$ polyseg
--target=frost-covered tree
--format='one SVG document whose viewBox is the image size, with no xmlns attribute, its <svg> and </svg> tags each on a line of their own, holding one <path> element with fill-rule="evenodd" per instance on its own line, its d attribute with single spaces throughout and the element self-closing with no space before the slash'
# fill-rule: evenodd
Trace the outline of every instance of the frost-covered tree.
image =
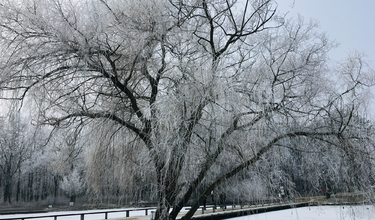
<svg viewBox="0 0 375 220">
<path fill-rule="evenodd" d="M 14 105 L 12 105 L 11 110 L 8 114 L 3 117 L 0 117 L 0 173 L 1 175 L 0 180 L 3 184 L 3 203 L 12 203 L 12 194 L 17 185 L 17 199 L 19 195 L 19 180 L 17 184 L 16 176 L 21 174 L 21 168 L 24 162 L 30 157 L 32 148 L 31 143 L 28 139 L 28 130 L 26 125 L 21 121 L 19 111 L 15 111 Z"/>
<path fill-rule="evenodd" d="M 1 189 L 0 198 L 6 204 L 21 202 L 38 201 L 46 198 L 49 193 L 47 189 L 49 184 L 49 173 L 46 172 L 47 162 L 50 158 L 46 157 L 43 152 L 46 143 L 46 139 L 49 134 L 44 132 L 30 123 L 30 119 L 27 115 L 23 114 L 16 102 L 2 102 L 3 114 L 0 118 L 0 185 Z"/>
<path fill-rule="evenodd" d="M 66 176 L 64 176 L 60 186 L 63 190 L 66 195 L 70 198 L 70 202 L 75 202 L 76 196 L 84 192 L 84 188 L 82 178 L 77 169 L 74 169 L 73 171 Z"/>
<path fill-rule="evenodd" d="M 210 193 L 219 184 L 259 161 L 268 161 L 267 155 L 276 146 L 290 147 L 291 141 L 296 138 L 315 140 L 305 148 L 313 148 L 321 143 L 355 151 L 355 146 L 347 144 L 351 137 L 352 115 L 362 112 L 361 106 L 365 101 L 365 86 L 371 83 L 367 75 L 370 70 L 360 57 L 354 57 L 331 71 L 327 65 L 327 52 L 334 46 L 323 34 L 316 32 L 314 23 L 305 24 L 302 19 L 286 21 L 276 13 L 277 3 L 271 0 L 124 0 L 26 0 L 21 2 L 6 0 L 0 3 L 0 33 L 1 61 L 0 85 L 5 99 L 24 99 L 31 96 L 38 100 L 39 116 L 43 117 L 43 123 L 60 128 L 70 128 L 83 131 L 92 130 L 91 134 L 102 134 L 91 137 L 100 149 L 96 153 L 111 152 L 102 150 L 108 148 L 99 138 L 115 143 L 121 148 L 123 160 L 131 159 L 133 170 L 123 169 L 127 173 L 143 167 L 155 180 L 156 196 L 158 200 L 157 219 L 175 219 L 182 207 L 197 189 L 201 190 L 191 209 L 182 219 L 189 219 Z M 10 91 L 17 91 L 17 96 L 9 96 Z"/>
<path fill-rule="evenodd" d="M 56 199 L 58 193 L 58 189 L 61 188 L 66 196 L 70 199 L 70 202 L 75 202 L 76 197 L 80 195 L 84 192 L 83 182 L 84 176 L 83 170 L 85 166 L 85 162 L 83 149 L 85 144 L 81 142 L 86 140 L 79 141 L 79 132 L 73 130 L 61 129 L 58 131 L 52 131 L 53 135 L 51 136 L 45 149 L 43 152 L 44 165 L 48 166 L 49 175 L 53 177 L 55 183 L 54 190 L 54 198 Z"/>
</svg>

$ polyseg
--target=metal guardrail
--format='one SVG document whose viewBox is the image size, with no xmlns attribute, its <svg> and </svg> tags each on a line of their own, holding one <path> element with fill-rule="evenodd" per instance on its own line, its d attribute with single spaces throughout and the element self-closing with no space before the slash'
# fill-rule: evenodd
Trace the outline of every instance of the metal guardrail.
<svg viewBox="0 0 375 220">
<path fill-rule="evenodd" d="M 283 199 L 279 198 L 275 198 L 273 199 L 263 199 L 251 200 L 244 202 L 242 201 L 237 203 L 231 202 L 226 203 L 225 207 L 232 207 L 228 209 L 226 208 L 223 209 L 223 205 L 218 203 L 214 204 L 210 204 L 205 206 L 200 205 L 197 211 L 201 210 L 201 214 L 205 214 L 206 210 L 210 213 L 211 213 L 211 209 L 213 214 L 221 209 L 224 211 L 232 210 L 236 209 L 237 206 L 239 210 L 244 209 L 246 209 L 246 207 L 250 208 L 251 207 L 255 208 L 276 205 L 287 205 L 294 204 L 295 202 L 295 198 L 287 198 Z M 191 207 L 187 207 L 184 209 L 189 210 L 190 208 Z"/>
<path fill-rule="evenodd" d="M 104 218 L 107 219 L 108 219 L 108 213 L 122 212 L 126 212 L 125 217 L 129 217 L 129 213 L 132 211 L 145 211 L 145 215 L 147 216 L 148 214 L 148 210 L 156 209 L 156 207 L 148 207 L 146 208 L 124 209 L 122 210 L 110 210 L 104 211 L 82 212 L 62 214 L 43 215 L 37 216 L 14 217 L 8 218 L 0 218 L 3 220 L 22 220 L 40 218 L 54 218 L 54 220 L 56 220 L 59 218 L 57 217 L 76 216 L 80 216 L 80 220 L 84 220 L 85 215 L 104 214 Z"/>
<path fill-rule="evenodd" d="M 279 198 L 267 199 L 261 199 L 246 201 L 241 201 L 238 206 L 242 209 L 246 206 L 250 208 L 250 207 L 255 206 L 254 208 L 274 205 L 278 206 L 295 204 L 310 204 L 315 199 L 320 199 L 324 200 L 325 196 L 316 196 L 314 197 L 307 197 L 287 198 L 283 199 Z M 80 216 L 80 220 L 84 220 L 85 215 L 104 214 L 104 218 L 108 220 L 108 213 L 122 212 L 126 213 L 125 217 L 129 217 L 129 213 L 132 211 L 140 211 L 144 210 L 147 217 L 148 213 L 148 210 L 156 209 L 156 207 L 147 207 L 143 208 L 124 209 L 118 210 L 96 211 L 88 212 L 90 211 L 62 214 L 56 214 L 44 215 L 36 216 L 22 217 L 0 218 L 3 220 L 23 220 L 39 218 L 53 218 L 56 220 L 60 217 L 73 216 Z M 207 205 L 206 208 L 212 208 L 212 212 L 215 213 L 215 209 L 220 208 L 220 204 L 214 204 L 212 205 Z M 202 206 L 197 210 L 201 209 L 203 215 L 206 209 Z M 232 205 L 232 210 L 237 206 L 235 203 L 229 204 L 227 205 Z"/>
<path fill-rule="evenodd" d="M 108 213 L 124 212 L 125 213 L 125 217 L 129 217 L 130 212 L 133 211 L 143 211 L 144 209 L 146 217 L 148 215 L 148 211 L 151 210 L 156 209 L 156 207 L 149 207 L 145 208 L 139 208 L 129 209 L 115 210 L 97 211 L 87 212 L 89 211 L 72 213 L 60 214 L 55 214 L 32 216 L 17 217 L 5 218 L 0 218 L 3 220 L 23 220 L 39 218 L 52 218 L 56 220 L 60 217 L 73 216 L 80 216 L 80 220 L 84 220 L 85 219 L 85 215 L 104 214 L 104 219 L 108 219 Z M 262 204 L 262 206 L 266 203 L 271 201 L 269 200 L 263 200 L 259 201 L 253 201 L 249 203 L 248 202 L 248 206 L 257 204 L 258 205 Z M 207 208 L 212 208 L 214 213 L 216 208 L 220 205 L 207 205 Z M 240 205 L 241 209 L 244 208 L 244 204 Z M 204 213 L 204 209 L 202 209 L 202 214 Z M 233 205 L 234 207 L 237 205 Z"/>
<path fill-rule="evenodd" d="M 216 212 L 204 214 L 204 213 L 198 215 L 194 215 L 191 219 L 198 220 L 218 220 L 231 218 L 236 217 L 244 216 L 248 215 L 261 213 L 266 212 L 283 210 L 285 209 L 302 207 L 311 205 L 308 203 L 286 203 L 282 204 L 276 203 L 274 204 L 263 204 L 254 205 L 254 207 L 250 207 L 246 208 L 243 206 L 239 206 L 241 207 L 240 209 L 224 211 L 220 212 Z"/>
<path fill-rule="evenodd" d="M 132 211 L 145 211 L 145 215 L 147 216 L 148 214 L 148 210 L 156 209 L 156 207 L 147 207 L 145 208 L 124 209 L 118 210 L 97 211 L 87 212 L 89 211 L 82 212 L 84 211 L 74 213 L 58 214 L 54 214 L 34 216 L 15 217 L 7 218 L 0 218 L 3 220 L 23 220 L 39 218 L 53 218 L 54 220 L 58 220 L 58 217 L 75 216 L 80 216 L 80 220 L 84 220 L 85 219 L 85 215 L 104 214 L 104 219 L 108 219 L 108 213 L 124 212 L 125 213 L 125 217 L 129 217 L 129 213 Z M 247 203 L 248 206 L 255 205 L 261 205 L 273 203 L 280 203 L 278 204 L 284 203 L 280 200 L 257 200 L 255 201 L 251 201 Z M 214 213 L 218 205 L 209 205 L 206 207 L 212 207 Z M 243 204 L 239 205 L 242 209 L 245 205 L 246 204 Z M 204 209 L 202 209 L 202 214 L 204 213 Z M 234 207 L 237 205 L 233 205 Z"/>
</svg>

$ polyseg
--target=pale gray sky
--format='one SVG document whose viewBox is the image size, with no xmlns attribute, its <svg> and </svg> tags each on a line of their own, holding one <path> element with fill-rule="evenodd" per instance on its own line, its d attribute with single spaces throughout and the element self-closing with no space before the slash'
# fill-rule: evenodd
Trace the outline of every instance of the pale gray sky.
<svg viewBox="0 0 375 220">
<path fill-rule="evenodd" d="M 321 30 L 327 33 L 330 39 L 334 40 L 341 45 L 334 51 L 332 51 L 331 55 L 334 60 L 342 60 L 347 54 L 356 50 L 365 53 L 368 57 L 366 58 L 374 64 L 375 64 L 375 0 L 278 0 L 279 11 L 284 13 L 289 12 L 288 17 L 294 17 L 299 14 L 303 16 L 307 22 L 311 19 L 319 21 Z"/>
</svg>

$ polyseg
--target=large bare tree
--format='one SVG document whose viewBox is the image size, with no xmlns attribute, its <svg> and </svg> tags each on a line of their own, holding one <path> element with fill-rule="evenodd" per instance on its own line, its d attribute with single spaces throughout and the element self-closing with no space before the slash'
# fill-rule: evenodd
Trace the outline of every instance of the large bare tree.
<svg viewBox="0 0 375 220">
<path fill-rule="evenodd" d="M 206 186 L 190 210 L 183 218 L 189 219 L 213 189 L 226 179 L 231 177 L 260 160 L 267 160 L 266 153 L 275 146 L 289 147 L 290 140 L 296 137 L 316 140 L 311 148 L 320 141 L 331 145 L 350 148 L 352 117 L 361 113 L 363 86 L 367 86 L 366 66 L 360 57 L 355 57 L 336 71 L 331 71 L 327 64 L 327 52 L 334 46 L 323 34 L 316 32 L 314 23 L 305 24 L 302 19 L 286 21 L 276 13 L 277 5 L 275 1 L 267 0 L 102 0 L 85 1 L 76 0 L 7 0 L 0 2 L 1 72 L 0 84 L 3 98 L 24 100 L 32 97 L 38 101 L 38 114 L 43 117 L 45 124 L 82 131 L 87 126 L 109 140 L 113 140 L 125 147 L 123 159 L 132 158 L 151 167 L 156 180 L 158 204 L 157 219 L 175 219 L 185 203 L 204 181 Z"/>
</svg>

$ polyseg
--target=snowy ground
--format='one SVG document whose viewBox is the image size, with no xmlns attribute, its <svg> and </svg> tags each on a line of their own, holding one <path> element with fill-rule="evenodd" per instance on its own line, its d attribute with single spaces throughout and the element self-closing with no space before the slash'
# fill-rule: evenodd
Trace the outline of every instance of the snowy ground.
<svg viewBox="0 0 375 220">
<path fill-rule="evenodd" d="M 234 218 L 229 220 L 375 220 L 375 206 L 314 206 L 312 207 L 307 207 L 277 211 Z M 23 217 L 43 215 L 64 214 L 78 213 L 76 212 L 56 212 L 52 213 L 13 215 L 0 215 L 0 219 L 15 217 L 21 218 Z M 144 216 L 142 219 L 150 219 L 151 210 L 148 211 L 149 216 L 145 216 L 145 211 L 130 211 L 130 217 L 140 216 Z M 108 213 L 108 219 L 112 220 L 117 219 L 125 219 L 125 212 L 118 213 Z M 104 220 L 104 214 L 96 214 L 94 215 L 85 215 L 85 220 Z M 57 220 L 80 220 L 80 215 L 74 216 L 58 217 Z M 35 218 L 35 220 L 53 220 L 52 216 L 51 218 Z M 86 212 L 94 212 L 92 209 Z M 95 210 L 98 211 L 106 211 L 104 210 Z"/>
<path fill-rule="evenodd" d="M 375 206 L 314 206 L 310 207 L 307 207 L 277 211 L 253 215 L 245 216 L 236 218 L 232 218 L 229 220 L 375 220 Z"/>
</svg>

